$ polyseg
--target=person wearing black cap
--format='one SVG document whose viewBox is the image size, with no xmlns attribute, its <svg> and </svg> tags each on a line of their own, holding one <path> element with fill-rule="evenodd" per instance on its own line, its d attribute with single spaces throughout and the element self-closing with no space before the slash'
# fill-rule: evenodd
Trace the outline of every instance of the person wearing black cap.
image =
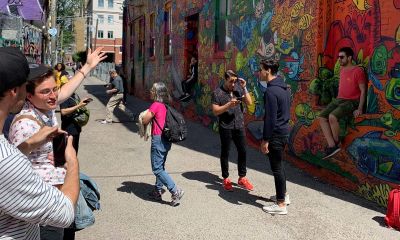
<svg viewBox="0 0 400 240">
<path fill-rule="evenodd" d="M 57 86 L 55 77 L 52 69 L 44 65 L 31 65 L 30 73 L 26 84 L 26 97 L 28 101 L 26 101 L 21 111 L 16 115 L 9 132 L 9 141 L 19 148 L 23 149 L 27 142 L 44 128 L 59 128 L 55 114 L 55 110 L 59 104 L 71 96 L 89 71 L 97 65 L 104 57 L 104 53 L 100 53 L 101 49 L 98 49 L 92 53 L 89 52 L 85 66 L 67 83 L 61 89 Z M 28 158 L 32 163 L 33 171 L 37 173 L 45 182 L 60 189 L 64 187 L 66 179 L 66 171 L 61 162 L 57 167 L 58 159 L 56 156 L 53 162 L 49 157 L 53 152 L 53 147 L 52 140 L 48 138 L 40 144 L 26 152 Z M 41 239 L 53 239 L 62 237 L 64 233 L 64 229 L 57 226 L 53 227 L 48 225 L 43 227 L 42 226 L 40 231 Z"/>
<path fill-rule="evenodd" d="M 74 207 L 76 204 L 79 192 L 79 164 L 74 150 L 72 146 L 72 139 L 69 137 L 65 157 L 67 162 L 66 167 L 67 171 L 63 187 L 59 190 L 44 182 L 38 175 L 34 173 L 32 166 L 25 155 L 18 150 L 15 146 L 11 145 L 4 135 L 0 135 L 0 200 L 0 239 L 39 239 L 40 235 L 39 230 L 39 224 L 61 227 L 67 227 L 74 221 Z M 0 48 L 0 128 L 3 128 L 4 121 L 9 113 L 18 113 L 24 105 L 26 94 L 26 81 L 30 70 L 26 58 L 18 49 L 12 48 Z"/>
</svg>

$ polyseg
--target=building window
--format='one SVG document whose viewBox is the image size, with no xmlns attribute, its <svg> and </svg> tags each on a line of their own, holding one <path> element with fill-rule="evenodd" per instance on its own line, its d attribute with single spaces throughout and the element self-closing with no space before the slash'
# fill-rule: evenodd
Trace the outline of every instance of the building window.
<svg viewBox="0 0 400 240">
<path fill-rule="evenodd" d="M 99 37 L 99 39 L 104 37 L 104 35 L 103 30 L 98 30 L 97 37 L 98 39 Z"/>
<path fill-rule="evenodd" d="M 145 48 L 144 43 L 144 38 L 145 22 L 144 17 L 140 17 L 142 18 L 139 21 L 139 26 L 138 43 L 138 58 L 141 59 L 144 57 L 144 50 Z"/>
<path fill-rule="evenodd" d="M 155 13 L 151 13 L 150 16 L 150 35 L 149 42 L 149 57 L 154 57 L 155 55 Z"/>
<path fill-rule="evenodd" d="M 113 35 L 113 31 L 108 31 L 108 38 L 110 39 L 114 38 Z"/>
<path fill-rule="evenodd" d="M 100 24 L 103 24 L 104 22 L 104 15 L 98 15 L 98 19 Z"/>
<path fill-rule="evenodd" d="M 123 20 L 123 16 L 121 15 L 119 15 L 119 20 Z"/>
<path fill-rule="evenodd" d="M 230 38 L 231 26 L 229 19 L 229 17 L 231 12 L 232 4 L 232 0 L 217 0 L 216 3 L 216 19 L 215 40 L 215 50 L 218 51 L 225 51 L 227 47 L 227 43 L 230 42 Z"/>
<path fill-rule="evenodd" d="M 108 0 L 108 8 L 113 8 L 113 2 L 115 1 L 111 0 Z"/>
<path fill-rule="evenodd" d="M 172 51 L 172 42 L 171 38 L 172 24 L 172 11 L 171 2 L 169 2 L 165 4 L 164 13 L 164 55 L 166 56 L 171 55 Z"/>
<path fill-rule="evenodd" d="M 114 20 L 113 15 L 108 15 L 108 24 L 113 24 Z"/>
<path fill-rule="evenodd" d="M 104 0 L 98 0 L 98 7 L 104 7 Z"/>
</svg>

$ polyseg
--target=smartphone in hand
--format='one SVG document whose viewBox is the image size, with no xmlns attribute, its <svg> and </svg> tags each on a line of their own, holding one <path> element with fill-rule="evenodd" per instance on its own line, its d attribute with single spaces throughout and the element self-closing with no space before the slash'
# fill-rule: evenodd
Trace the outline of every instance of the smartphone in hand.
<svg viewBox="0 0 400 240">
<path fill-rule="evenodd" d="M 88 98 L 84 100 L 83 103 L 88 103 L 94 100 L 92 98 Z"/>
<path fill-rule="evenodd" d="M 66 161 L 65 156 L 65 152 L 67 144 L 67 140 L 68 136 L 67 134 L 60 134 L 53 138 L 53 147 L 54 163 L 56 167 L 61 167 L 64 165 Z"/>
<path fill-rule="evenodd" d="M 237 100 L 242 101 L 244 97 L 245 96 L 243 96 L 236 97 Z"/>
</svg>

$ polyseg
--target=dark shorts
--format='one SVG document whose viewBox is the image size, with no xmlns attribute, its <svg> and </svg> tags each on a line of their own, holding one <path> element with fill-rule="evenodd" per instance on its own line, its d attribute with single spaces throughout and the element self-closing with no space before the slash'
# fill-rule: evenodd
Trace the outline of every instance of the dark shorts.
<svg viewBox="0 0 400 240">
<path fill-rule="evenodd" d="M 353 116 L 353 112 L 357 109 L 359 105 L 359 101 L 358 100 L 354 100 L 340 99 L 334 98 L 328 105 L 319 115 L 319 117 L 326 118 L 328 118 L 330 114 L 334 115 L 337 119 L 340 119 L 344 117 L 351 117 Z"/>
</svg>

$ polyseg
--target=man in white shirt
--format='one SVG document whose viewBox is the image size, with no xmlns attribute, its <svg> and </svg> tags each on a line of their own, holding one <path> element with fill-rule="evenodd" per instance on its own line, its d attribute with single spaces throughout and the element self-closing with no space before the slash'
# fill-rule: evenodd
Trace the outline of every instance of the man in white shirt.
<svg viewBox="0 0 400 240">
<path fill-rule="evenodd" d="M 25 155 L 20 152 L 16 147 L 10 144 L 4 136 L 0 134 L 0 239 L 39 239 L 40 235 L 39 230 L 39 224 L 66 228 L 74 221 L 74 211 L 79 192 L 79 166 L 75 151 L 72 145 L 72 138 L 69 136 L 67 148 L 65 152 L 66 164 L 66 174 L 65 181 L 62 187 L 58 189 L 46 183 L 37 175 L 32 170 L 31 164 Z M 25 101 L 26 93 L 26 80 L 30 71 L 26 58 L 17 48 L 0 48 L 0 132 L 2 131 L 6 117 L 10 113 L 18 113 L 21 109 Z M 33 140 L 33 144 L 43 141 L 58 131 L 52 128 L 47 128 L 36 135 Z"/>
</svg>

